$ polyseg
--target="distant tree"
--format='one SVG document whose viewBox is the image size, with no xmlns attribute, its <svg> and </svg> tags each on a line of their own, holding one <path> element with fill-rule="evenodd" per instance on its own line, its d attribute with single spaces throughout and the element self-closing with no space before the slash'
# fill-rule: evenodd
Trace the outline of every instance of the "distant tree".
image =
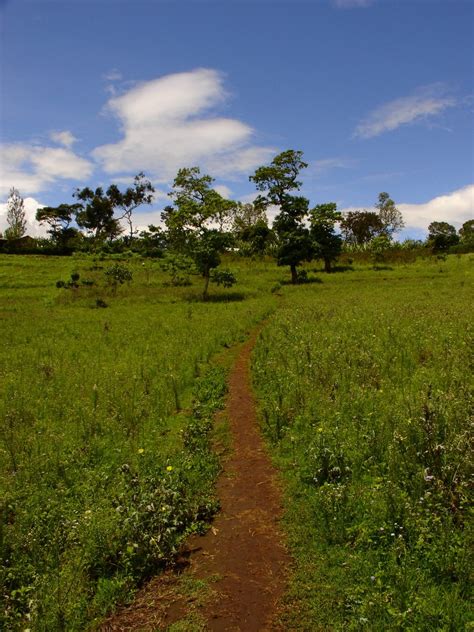
<svg viewBox="0 0 474 632">
<path fill-rule="evenodd" d="M 342 249 L 342 237 L 335 232 L 335 224 L 340 221 L 342 217 L 341 213 L 337 211 L 337 207 L 335 203 L 327 203 L 315 206 L 309 213 L 310 219 L 310 234 L 313 241 L 314 255 L 316 259 L 323 259 L 326 272 L 331 272 L 331 265 L 337 258 L 340 254 Z"/>
<path fill-rule="evenodd" d="M 353 245 L 363 245 L 369 242 L 375 237 L 384 233 L 385 227 L 382 221 L 377 213 L 363 210 L 364 211 L 351 211 L 344 215 L 340 224 L 343 237 L 346 242 Z"/>
<path fill-rule="evenodd" d="M 378 215 L 383 225 L 383 233 L 391 239 L 393 235 L 403 229 L 405 225 L 402 214 L 396 206 L 394 201 L 390 198 L 388 193 L 384 192 L 381 192 L 378 197 L 378 202 L 374 205 L 378 210 Z"/>
<path fill-rule="evenodd" d="M 251 203 L 240 203 L 235 206 L 232 220 L 232 232 L 238 236 L 241 232 L 258 224 L 262 225 L 262 223 L 268 224 L 265 208 L 257 206 Z"/>
<path fill-rule="evenodd" d="M 385 261 L 387 251 L 389 250 L 391 245 L 391 241 L 389 236 L 385 234 L 382 234 L 373 238 L 369 244 L 370 250 L 374 264 L 375 265 L 381 263 Z"/>
<path fill-rule="evenodd" d="M 237 243 L 243 254 L 251 256 L 254 255 L 263 256 L 268 249 L 275 241 L 275 234 L 268 224 L 266 220 L 260 219 L 254 224 L 240 230 L 237 236 Z"/>
<path fill-rule="evenodd" d="M 274 220 L 273 228 L 277 237 L 277 265 L 286 265 L 290 267 L 292 283 L 298 283 L 297 267 L 304 261 L 311 260 L 313 252 L 311 238 L 305 223 L 308 213 L 309 201 L 305 197 L 292 195 L 291 191 L 300 190 L 301 182 L 297 180 L 300 171 L 308 166 L 302 159 L 302 151 L 288 150 L 277 155 L 269 165 L 258 168 L 250 179 L 255 183 L 257 190 L 266 193 L 257 197 L 255 204 L 259 209 L 266 209 L 271 205 L 279 206 L 280 211 Z"/>
<path fill-rule="evenodd" d="M 474 218 L 463 223 L 462 227 L 460 228 L 458 232 L 462 244 L 474 244 Z"/>
<path fill-rule="evenodd" d="M 15 187 L 11 188 L 9 197 L 7 201 L 7 208 L 6 219 L 8 227 L 5 231 L 5 238 L 9 240 L 19 239 L 26 234 L 26 217 L 24 203 L 24 201 Z"/>
<path fill-rule="evenodd" d="M 57 245 L 62 247 L 66 246 L 69 241 L 77 236 L 78 230 L 70 226 L 76 215 L 82 208 L 80 204 L 62 204 L 56 207 L 44 207 L 37 210 L 36 215 L 36 220 L 41 224 L 45 224 L 49 226 L 48 232 L 53 240 Z"/>
<path fill-rule="evenodd" d="M 111 240 L 118 236 L 122 231 L 118 220 L 114 216 L 114 200 L 99 187 L 94 190 L 88 187 L 81 189 L 77 189 L 72 196 L 79 200 L 79 209 L 76 214 L 76 221 L 79 227 L 85 229 L 93 236 L 94 240 L 99 241 Z"/>
<path fill-rule="evenodd" d="M 175 206 L 168 206 L 162 214 L 169 236 L 169 242 L 174 249 L 189 256 L 204 279 L 203 300 L 208 299 L 208 289 L 211 278 L 211 271 L 219 266 L 221 259 L 220 255 L 231 246 L 233 240 L 231 234 L 220 231 L 213 227 L 221 216 L 230 213 L 235 203 L 222 197 L 216 190 L 212 188 L 213 178 L 208 175 L 201 175 L 199 167 L 180 169 L 173 183 L 173 189 L 170 194 Z"/>
<path fill-rule="evenodd" d="M 432 222 L 428 227 L 428 245 L 430 245 L 435 252 L 448 250 L 452 246 L 456 245 L 459 241 L 459 236 L 457 235 L 455 227 L 446 222 Z"/>
<path fill-rule="evenodd" d="M 154 198 L 153 194 L 155 190 L 150 181 L 146 179 L 144 173 L 141 172 L 135 176 L 133 186 L 128 188 L 122 193 L 116 184 L 110 185 L 105 194 L 109 199 L 114 209 L 118 209 L 121 213 L 117 220 L 125 220 L 129 227 L 129 239 L 131 243 L 135 232 L 133 228 L 132 213 L 140 206 L 144 204 L 151 204 Z"/>
</svg>

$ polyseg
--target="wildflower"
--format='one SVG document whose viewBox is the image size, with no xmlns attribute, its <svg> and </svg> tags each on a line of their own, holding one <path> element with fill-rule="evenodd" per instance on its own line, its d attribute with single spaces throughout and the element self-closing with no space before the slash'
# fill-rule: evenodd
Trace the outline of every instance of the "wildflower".
<svg viewBox="0 0 474 632">
<path fill-rule="evenodd" d="M 171 465 L 168 465 L 166 468 L 167 471 L 170 472 L 174 469 L 173 468 Z"/>
<path fill-rule="evenodd" d="M 139 448 L 138 450 L 138 454 L 143 454 L 144 452 L 144 448 Z"/>
</svg>

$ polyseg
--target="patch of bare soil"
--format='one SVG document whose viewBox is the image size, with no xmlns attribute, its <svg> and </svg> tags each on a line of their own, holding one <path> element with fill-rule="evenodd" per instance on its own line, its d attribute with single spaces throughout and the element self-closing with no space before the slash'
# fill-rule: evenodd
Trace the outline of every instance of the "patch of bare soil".
<svg viewBox="0 0 474 632">
<path fill-rule="evenodd" d="M 109 619 L 101 628 L 102 632 L 115 632 L 129 630 L 151 631 L 166 628 L 189 615 L 190 610 L 199 611 L 199 619 L 204 622 L 205 629 L 216 631 L 242 631 L 250 632 L 276 629 L 271 623 L 285 587 L 286 574 L 290 561 L 278 523 L 282 512 L 281 496 L 273 468 L 266 452 L 257 426 L 256 407 L 250 381 L 250 356 L 258 331 L 242 347 L 229 377 L 226 411 L 232 434 L 232 453 L 226 461 L 218 483 L 217 493 L 221 503 L 221 510 L 204 536 L 193 536 L 188 542 L 181 559 L 181 577 L 174 570 L 154 579 L 140 592 L 133 604 Z M 196 597 L 184 594 L 179 585 L 184 576 L 196 581 L 207 580 L 211 589 L 206 597 L 196 605 Z"/>
</svg>

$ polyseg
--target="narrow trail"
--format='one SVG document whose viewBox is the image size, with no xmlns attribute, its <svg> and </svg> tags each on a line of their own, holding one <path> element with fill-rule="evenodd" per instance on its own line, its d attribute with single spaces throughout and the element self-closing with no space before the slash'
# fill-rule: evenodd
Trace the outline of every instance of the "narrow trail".
<svg viewBox="0 0 474 632">
<path fill-rule="evenodd" d="M 278 523 L 282 513 L 281 495 L 273 468 L 266 452 L 257 426 L 256 405 L 250 382 L 250 355 L 259 332 L 258 328 L 242 346 L 229 376 L 225 414 L 229 421 L 232 439 L 232 450 L 217 484 L 217 494 L 221 503 L 221 509 L 205 536 L 193 536 L 188 541 L 182 557 L 184 568 L 180 577 L 188 577 L 194 580 L 208 580 L 211 587 L 211 595 L 198 605 L 199 618 L 205 620 L 205 629 L 213 631 L 243 631 L 248 632 L 274 630 L 272 622 L 285 587 L 287 570 L 291 562 Z M 116 632 L 124 630 L 139 630 L 143 632 L 167 628 L 172 624 L 185 618 L 193 606 L 192 599 L 175 591 L 176 571 L 170 571 L 153 580 L 141 591 L 133 604 L 107 621 L 101 628 L 102 632 Z"/>
</svg>

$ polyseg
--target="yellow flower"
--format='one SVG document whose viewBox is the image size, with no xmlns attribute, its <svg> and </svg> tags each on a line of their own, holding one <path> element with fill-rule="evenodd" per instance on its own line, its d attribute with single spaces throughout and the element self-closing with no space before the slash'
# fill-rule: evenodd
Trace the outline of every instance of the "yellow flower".
<svg viewBox="0 0 474 632">
<path fill-rule="evenodd" d="M 139 448 L 138 450 L 138 454 L 142 454 L 144 453 L 144 449 L 143 448 Z"/>
<path fill-rule="evenodd" d="M 170 465 L 168 465 L 166 469 L 169 473 L 170 472 L 173 470 L 173 467 Z"/>
</svg>

